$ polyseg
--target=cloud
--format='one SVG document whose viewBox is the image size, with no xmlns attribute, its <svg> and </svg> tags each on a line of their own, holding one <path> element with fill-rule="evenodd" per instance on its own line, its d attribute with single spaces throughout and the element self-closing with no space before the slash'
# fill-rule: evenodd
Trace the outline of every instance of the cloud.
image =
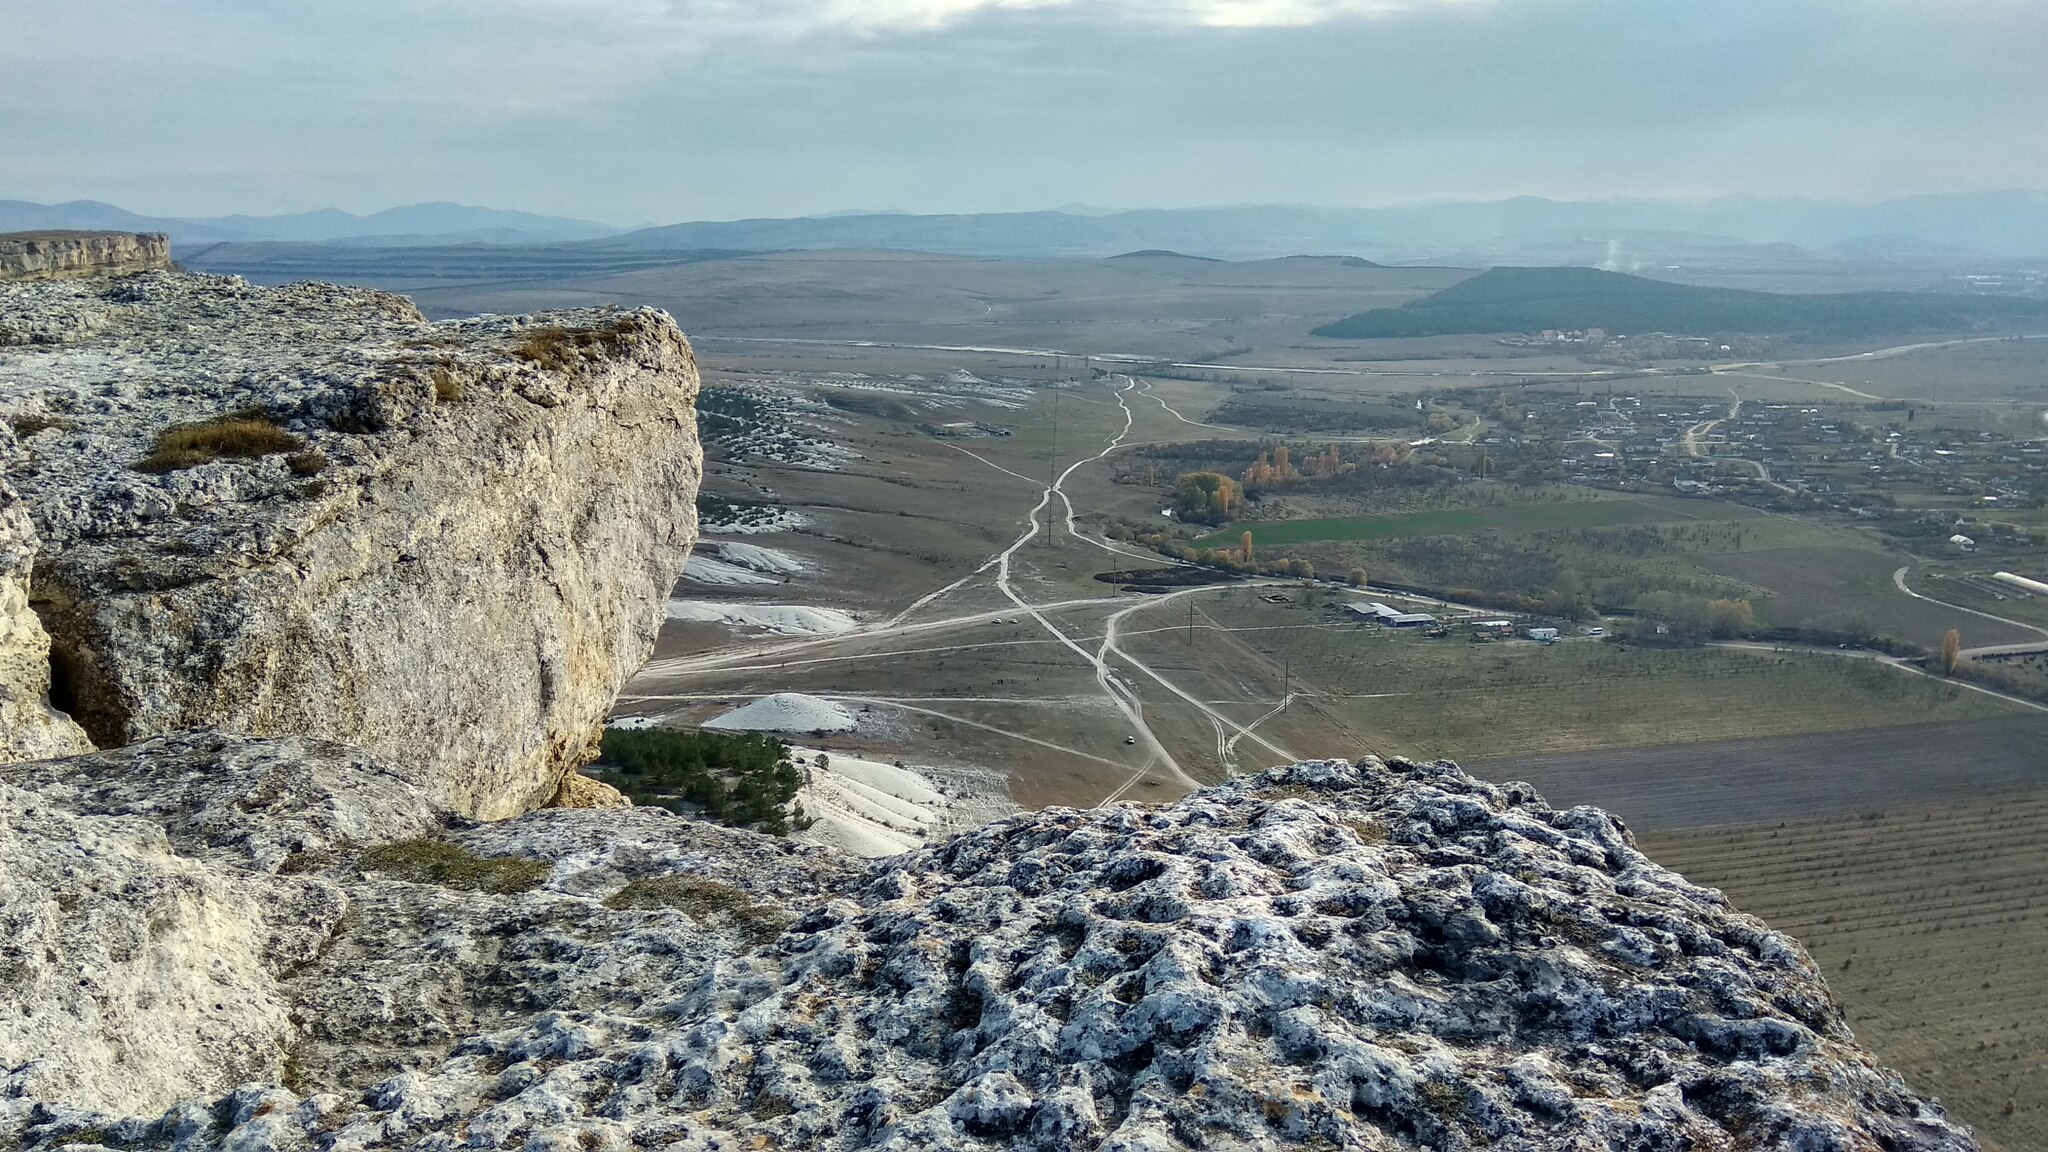
<svg viewBox="0 0 2048 1152">
<path fill-rule="evenodd" d="M 1226 28 L 1294 28 L 1353 18 L 1383 18 L 1423 9 L 1482 5 L 1492 0 L 667 0 L 667 11 L 681 26 L 715 33 L 798 34 L 824 32 L 935 31 L 969 18 L 1044 9 L 1066 9 L 1093 20 Z"/>
<path fill-rule="evenodd" d="M 0 0 L 0 157 L 0 197 L 112 199 L 141 210 L 189 215 L 460 199 L 630 222 L 814 212 L 854 206 L 973 212 L 1063 204 L 1370 203 L 1451 196 L 1709 195 L 1741 190 L 1874 198 L 1942 188 L 2048 185 L 2048 74 L 2034 57 L 2048 37 L 2048 4 L 2032 0 L 1556 0 L 297 0 Z M 120 68 L 78 67 L 78 43 L 122 45 Z"/>
</svg>

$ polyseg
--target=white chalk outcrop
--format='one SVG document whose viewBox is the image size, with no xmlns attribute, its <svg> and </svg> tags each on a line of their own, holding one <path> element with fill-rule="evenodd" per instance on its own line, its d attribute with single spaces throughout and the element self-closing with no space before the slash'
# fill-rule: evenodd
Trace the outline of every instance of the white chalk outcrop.
<svg viewBox="0 0 2048 1152">
<path fill-rule="evenodd" d="M 131 1120 L 56 1103 L 13 1107 L 15 1138 L 34 1151 L 79 1141 L 119 1148 L 377 1148 L 1033 1150 L 1747 1148 L 1847 1151 L 1974 1149 L 1970 1136 L 1857 1047 L 1812 963 L 1796 943 L 1641 856 L 1617 820 L 1591 808 L 1554 812 L 1524 786 L 1492 787 L 1444 765 L 1307 763 L 1224 784 L 1165 807 L 1028 813 L 852 873 L 813 851 L 639 809 L 610 813 L 550 811 L 453 835 L 469 851 L 547 862 L 546 884 L 517 897 L 457 894 L 332 867 L 306 873 L 341 886 L 364 916 L 322 960 L 293 1014 L 371 1037 L 355 1060 L 329 1040 L 302 1046 L 316 1070 L 292 1086 L 256 1081 Z M 463 977 L 481 991 L 470 1035 L 406 1034 L 414 1013 L 445 1026 L 460 1017 L 430 1006 Z"/>
<path fill-rule="evenodd" d="M 116 232 L 59 230 L 0 234 L 0 279 L 49 279 L 78 276 L 102 276 L 168 269 L 171 265 L 168 237 L 160 233 L 140 234 Z"/>
<path fill-rule="evenodd" d="M 30 594 L 56 649 L 57 701 L 101 748 L 198 727 L 329 738 L 365 748 L 415 779 L 440 803 L 469 816 L 501 819 L 546 803 L 590 757 L 618 690 L 647 657 L 695 533 L 695 494 L 702 464 L 692 409 L 699 381 L 690 348 L 667 315 L 652 310 L 428 322 L 402 297 L 314 283 L 261 289 L 232 278 L 149 273 L 0 283 L 0 324 L 20 338 L 0 353 L 0 415 L 25 433 L 0 462 L 42 540 Z M 239 415 L 275 426 L 274 444 L 139 470 L 166 429 Z"/>
</svg>

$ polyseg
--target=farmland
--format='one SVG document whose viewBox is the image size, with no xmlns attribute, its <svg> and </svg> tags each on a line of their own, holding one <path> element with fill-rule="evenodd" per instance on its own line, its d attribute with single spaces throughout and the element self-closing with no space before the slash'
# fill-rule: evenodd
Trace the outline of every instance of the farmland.
<svg viewBox="0 0 2048 1152">
<path fill-rule="evenodd" d="M 1767 739 L 1466 762 L 1471 771 L 1493 780 L 1527 779 L 1555 805 L 1598 804 L 1622 815 L 1652 858 L 1702 884 L 1724 889 L 1737 906 L 1800 938 L 1819 963 L 1860 1039 L 1974 1126 L 1991 1148 L 2039 1149 L 2048 1135 L 2048 931 L 2048 781 L 2038 750 L 2048 738 L 2048 716 L 2034 714 L 1965 724 L 1947 723 Z"/>
<path fill-rule="evenodd" d="M 1970 646 L 2012 643 L 2038 639 L 2038 635 L 1926 600 L 1916 600 L 1900 593 L 1893 581 L 1894 570 L 1907 564 L 1908 558 L 1863 548 L 1816 547 L 1749 551 L 1702 557 L 1700 563 L 1709 569 L 1769 590 L 1772 594 L 1757 601 L 1759 620 L 1775 625 L 1854 630 L 1872 628 L 1926 647 L 1937 647 L 1948 628 L 1959 629 Z"/>
<path fill-rule="evenodd" d="M 1797 652 L 1770 653 L 1711 648 L 1656 649 L 1579 640 L 1549 647 L 1523 642 L 1483 644 L 1361 629 L 1332 638 L 1283 630 L 1244 633 L 1239 639 L 1292 666 L 1375 752 L 1420 756 L 1481 759 L 1498 755 L 1710 741 L 1737 735 L 1781 735 L 2010 714 L 2014 706 L 1963 689 L 1904 674 L 1871 661 Z"/>
<path fill-rule="evenodd" d="M 1904 807 L 1878 815 L 1654 833 L 1642 845 L 1664 864 L 1726 891 L 1735 904 L 1799 938 L 1820 965 L 1860 1040 L 1978 1130 L 1989 1148 L 2036 1149 L 2048 1142 L 2048 879 L 2040 864 L 2048 855 L 2048 791 L 2039 790 L 1937 807 Z"/>
<path fill-rule="evenodd" d="M 1872 814 L 1926 803 L 1931 795 L 1987 796 L 2048 786 L 2039 751 L 2048 739 L 2048 715 L 2030 713 L 1965 723 L 1950 722 L 1804 735 L 1540 755 L 1512 751 L 1502 757 L 1461 761 L 1475 773 L 1493 780 L 1521 779 L 1531 782 L 1556 806 L 1595 804 L 1620 814 L 1639 832 Z"/>
</svg>

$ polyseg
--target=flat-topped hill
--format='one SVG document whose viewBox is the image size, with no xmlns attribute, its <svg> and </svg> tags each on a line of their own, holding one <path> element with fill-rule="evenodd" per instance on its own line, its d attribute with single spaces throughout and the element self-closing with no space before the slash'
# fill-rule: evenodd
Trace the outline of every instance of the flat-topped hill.
<svg viewBox="0 0 2048 1152">
<path fill-rule="evenodd" d="M 72 276 L 115 275 L 166 269 L 170 267 L 170 245 L 164 234 L 47 230 L 30 232 L 0 233 L 0 281 L 45 279 Z"/>
<path fill-rule="evenodd" d="M 1798 295 L 1691 286 L 1584 267 L 1497 267 L 1405 305 L 1362 312 L 1314 329 L 1317 336 L 1346 338 L 1410 337 L 1603 328 L 1615 333 L 1797 333 L 1822 336 L 1870 336 L 1906 332 L 1961 330 L 1984 324 L 2048 320 L 2048 300 L 2011 296 L 1976 296 L 1936 293 L 1876 292 Z"/>
</svg>

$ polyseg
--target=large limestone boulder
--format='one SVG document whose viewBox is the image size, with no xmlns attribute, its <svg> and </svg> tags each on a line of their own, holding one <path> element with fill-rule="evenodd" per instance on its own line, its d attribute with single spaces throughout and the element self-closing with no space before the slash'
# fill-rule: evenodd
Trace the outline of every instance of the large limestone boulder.
<svg viewBox="0 0 2048 1152">
<path fill-rule="evenodd" d="M 813 854 L 726 829 L 699 840 L 657 810 L 548 811 L 455 834 L 468 851 L 549 861 L 546 885 L 508 905 L 446 903 L 449 896 L 382 880 L 349 944 L 310 966 L 367 973 L 380 996 L 299 999 L 393 1052 L 407 1041 L 366 1005 L 389 996 L 389 1018 L 449 1020 L 441 993 L 405 997 L 402 977 L 447 989 L 433 958 L 485 990 L 526 989 L 524 1003 L 482 997 L 474 1035 L 414 1048 L 424 1058 L 371 1084 L 377 1066 L 315 1055 L 324 1070 L 300 1085 L 257 1082 L 130 1120 L 51 1104 L 17 1112 L 13 1136 L 33 1151 L 87 1141 L 122 1148 L 342 1148 L 731 1149 L 1180 1152 L 1196 1149 L 1578 1149 L 1972 1150 L 1972 1138 L 1858 1047 L 1810 959 L 1795 942 L 1643 857 L 1619 821 L 1589 807 L 1554 812 L 1526 786 L 1479 783 L 1451 764 L 1296 764 L 1197 793 L 1168 807 L 1028 813 L 853 873 Z M 488 961 L 475 923 L 503 943 Z M 398 956 L 388 984 L 378 960 Z"/>
<path fill-rule="evenodd" d="M 690 348 L 667 315 L 649 310 L 429 323 L 402 297 L 314 283 L 259 289 L 237 279 L 156 273 L 0 284 L 0 323 L 20 338 L 0 353 L 0 413 L 25 434 L 1 462 L 43 541 L 30 594 L 54 645 L 55 699 L 102 749 L 197 727 L 332 739 L 369 749 L 458 813 L 502 819 L 547 803 L 593 750 L 617 691 L 650 653 L 667 595 L 693 541 L 701 458 L 693 420 L 698 378 Z"/>
</svg>

